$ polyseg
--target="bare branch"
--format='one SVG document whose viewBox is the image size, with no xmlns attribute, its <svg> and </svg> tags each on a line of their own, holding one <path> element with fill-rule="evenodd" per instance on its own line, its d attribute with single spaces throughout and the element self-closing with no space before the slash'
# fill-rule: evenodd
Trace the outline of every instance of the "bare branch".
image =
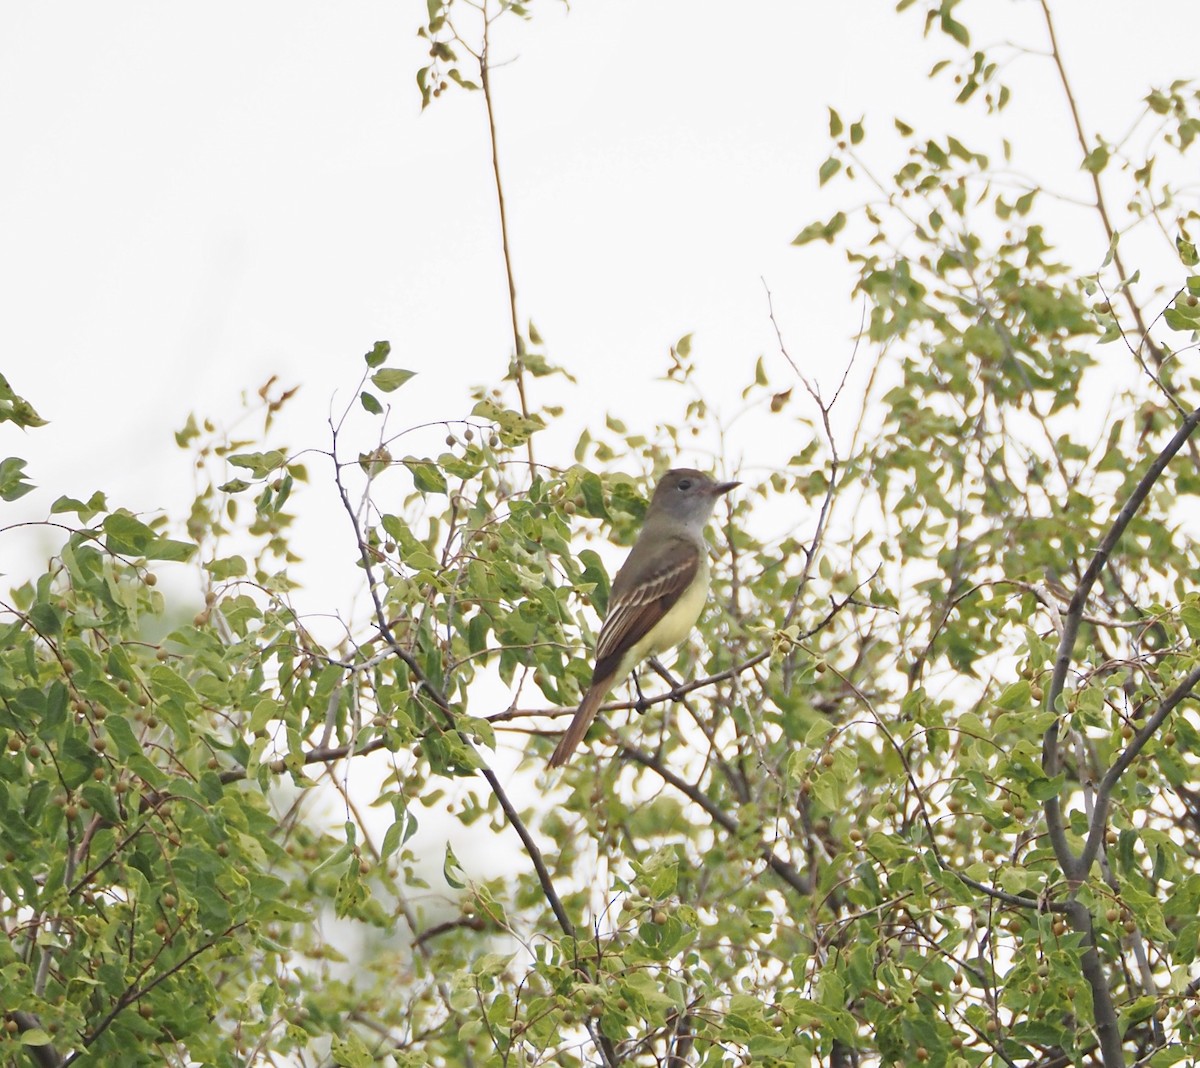
<svg viewBox="0 0 1200 1068">
<path fill-rule="evenodd" d="M 1200 424 L 1200 408 L 1191 412 L 1139 481 L 1096 550 L 1072 597 L 1062 627 L 1046 708 L 1057 712 L 1089 593 L 1102 572 L 1121 537 L 1170 462 Z M 1083 851 L 1076 857 L 1067 839 L 1059 794 L 1048 798 L 1043 806 L 1050 840 L 1064 877 L 1078 885 L 1085 879 L 1100 849 L 1113 786 L 1170 711 L 1200 683 L 1200 668 L 1194 669 L 1162 704 L 1107 773 L 1097 791 L 1096 805 Z M 1067 903 L 1066 913 L 1073 927 L 1083 938 L 1082 970 L 1091 988 L 1097 1035 L 1105 1068 L 1122 1068 L 1124 1061 L 1119 1023 L 1107 976 L 1095 946 L 1091 913 L 1074 895 Z M 1044 735 L 1042 765 L 1046 776 L 1052 778 L 1059 772 L 1059 726 L 1057 718 Z"/>
<path fill-rule="evenodd" d="M 1132 492 L 1098 547 L 1072 596 L 1063 624 L 1050 685 L 1046 697 L 1046 709 L 1057 711 L 1059 698 L 1062 694 L 1088 597 L 1122 535 L 1173 458 L 1200 424 L 1200 407 L 1190 413 L 1167 445 L 1153 461 Z M 1082 856 L 1076 857 L 1067 840 L 1059 795 L 1054 795 L 1046 801 L 1044 807 L 1051 842 L 1064 874 L 1070 881 L 1079 881 L 1086 877 L 1090 862 L 1085 867 Z M 1059 766 L 1058 746 L 1059 727 L 1057 719 L 1046 732 L 1043 742 L 1043 770 L 1049 779 L 1057 775 Z"/>
<path fill-rule="evenodd" d="M 483 23 L 483 45 L 479 60 L 481 87 L 486 107 L 494 183 L 497 199 L 503 254 L 509 298 L 509 304 L 514 350 L 513 376 L 517 389 L 523 416 L 528 419 L 529 411 L 526 394 L 524 361 L 525 345 L 519 326 L 516 291 L 505 201 L 498 155 L 498 144 L 490 76 L 488 20 L 485 16 Z M 535 469 L 532 434 L 525 439 L 531 478 Z"/>
<path fill-rule="evenodd" d="M 1090 824 L 1088 837 L 1079 859 L 1080 868 L 1085 872 L 1090 869 L 1099 852 L 1107 826 L 1107 817 L 1111 802 L 1112 791 L 1120 777 L 1132 764 L 1149 740 L 1153 736 L 1173 710 L 1200 685 L 1200 666 L 1196 666 L 1158 707 L 1135 734 L 1128 745 L 1104 775 L 1096 791 L 1095 812 Z"/>
<path fill-rule="evenodd" d="M 744 832 L 737 820 L 732 817 L 717 805 L 704 792 L 669 769 L 655 756 L 634 746 L 621 745 L 618 750 L 620 754 L 648 768 L 702 809 L 733 838 L 740 838 Z M 799 893 L 806 896 L 812 893 L 813 887 L 811 878 L 798 871 L 791 863 L 777 855 L 769 843 L 759 841 L 756 848 L 767 864 L 781 879 Z"/>
<path fill-rule="evenodd" d="M 1052 58 L 1059 76 L 1069 107 L 1076 135 L 1085 160 L 1091 153 L 1080 114 L 1070 82 L 1067 76 L 1057 39 L 1048 0 L 1040 0 L 1050 41 Z M 1116 233 L 1109 215 L 1098 170 L 1087 168 L 1091 176 L 1095 195 L 1095 207 L 1102 221 L 1112 252 L 1112 259 L 1122 283 L 1127 283 L 1130 277 L 1124 267 L 1115 239 Z M 1164 354 L 1150 338 L 1141 308 L 1133 296 L 1130 285 L 1125 284 L 1123 291 L 1141 337 L 1148 347 L 1155 361 L 1161 363 Z"/>
<path fill-rule="evenodd" d="M 1083 954 L 1081 960 L 1081 968 L 1093 994 L 1093 1011 L 1102 1059 L 1105 1068 L 1124 1068 L 1125 1062 L 1122 1046 L 1122 1037 L 1118 1018 L 1109 987 L 1109 981 L 1096 948 L 1091 914 L 1086 906 L 1075 897 L 1067 903 L 1067 917 L 1072 926 L 1082 937 Z"/>
<path fill-rule="evenodd" d="M 444 693 L 429 679 L 419 661 L 396 640 L 379 595 L 370 548 L 363 536 L 347 491 L 341 477 L 341 469 L 337 461 L 337 431 L 333 430 L 333 462 L 336 486 L 345 511 L 351 522 L 367 579 L 367 587 L 374 606 L 377 628 L 395 655 L 401 660 L 441 712 L 449 729 L 454 731 L 471 750 L 482 774 L 501 806 L 510 824 L 519 836 L 532 862 L 543 892 L 564 934 L 574 938 L 575 929 L 556 890 L 540 849 L 494 773 L 478 754 L 470 740 L 457 726 L 456 714 Z"/>
</svg>

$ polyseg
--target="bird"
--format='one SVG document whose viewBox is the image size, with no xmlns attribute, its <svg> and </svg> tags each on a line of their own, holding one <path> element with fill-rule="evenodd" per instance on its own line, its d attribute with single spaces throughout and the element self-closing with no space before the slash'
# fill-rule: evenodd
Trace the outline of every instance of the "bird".
<svg viewBox="0 0 1200 1068">
<path fill-rule="evenodd" d="M 550 768 L 562 767 L 577 749 L 609 691 L 645 659 L 670 650 L 688 637 L 706 602 L 709 588 L 708 548 L 703 531 L 718 500 L 742 483 L 735 481 L 716 482 L 698 469 L 680 468 L 667 471 L 656 486 L 639 535 L 613 582 L 607 610 L 596 645 L 594 667 L 588 691 L 549 760 Z"/>
</svg>

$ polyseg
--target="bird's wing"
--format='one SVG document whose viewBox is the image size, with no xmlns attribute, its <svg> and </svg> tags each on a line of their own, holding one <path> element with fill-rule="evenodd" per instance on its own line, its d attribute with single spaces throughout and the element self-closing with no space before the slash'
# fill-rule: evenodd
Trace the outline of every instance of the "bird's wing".
<svg viewBox="0 0 1200 1068">
<path fill-rule="evenodd" d="M 636 559 L 640 545 L 636 546 L 614 580 L 608 610 L 597 643 L 594 679 L 599 680 L 615 672 L 623 655 L 649 633 L 691 585 L 696 576 L 700 560 L 700 548 L 686 539 L 672 538 L 652 549 L 649 560 Z M 645 577 L 634 585 L 629 576 L 635 573 Z"/>
</svg>

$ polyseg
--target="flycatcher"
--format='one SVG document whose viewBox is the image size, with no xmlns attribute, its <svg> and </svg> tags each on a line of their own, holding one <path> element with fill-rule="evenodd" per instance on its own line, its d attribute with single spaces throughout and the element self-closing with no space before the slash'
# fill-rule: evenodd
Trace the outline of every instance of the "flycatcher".
<svg viewBox="0 0 1200 1068">
<path fill-rule="evenodd" d="M 563 766 L 580 743 L 609 691 L 643 660 L 671 649 L 688 637 L 704 606 L 709 588 L 708 549 L 703 532 L 718 499 L 741 483 L 716 482 L 695 469 L 672 469 L 663 476 L 655 489 L 641 532 L 612 585 L 607 613 L 597 642 L 595 666 L 588 691 L 550 759 L 550 767 Z"/>
</svg>

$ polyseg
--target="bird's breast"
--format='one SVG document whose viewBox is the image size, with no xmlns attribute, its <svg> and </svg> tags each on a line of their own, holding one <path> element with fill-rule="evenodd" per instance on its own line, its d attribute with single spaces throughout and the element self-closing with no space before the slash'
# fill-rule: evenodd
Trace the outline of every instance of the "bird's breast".
<svg viewBox="0 0 1200 1068">
<path fill-rule="evenodd" d="M 702 554 L 695 579 L 691 585 L 646 637 L 646 647 L 639 651 L 638 660 L 667 651 L 684 641 L 690 634 L 706 602 L 710 583 L 709 567 L 706 555 Z"/>
</svg>

